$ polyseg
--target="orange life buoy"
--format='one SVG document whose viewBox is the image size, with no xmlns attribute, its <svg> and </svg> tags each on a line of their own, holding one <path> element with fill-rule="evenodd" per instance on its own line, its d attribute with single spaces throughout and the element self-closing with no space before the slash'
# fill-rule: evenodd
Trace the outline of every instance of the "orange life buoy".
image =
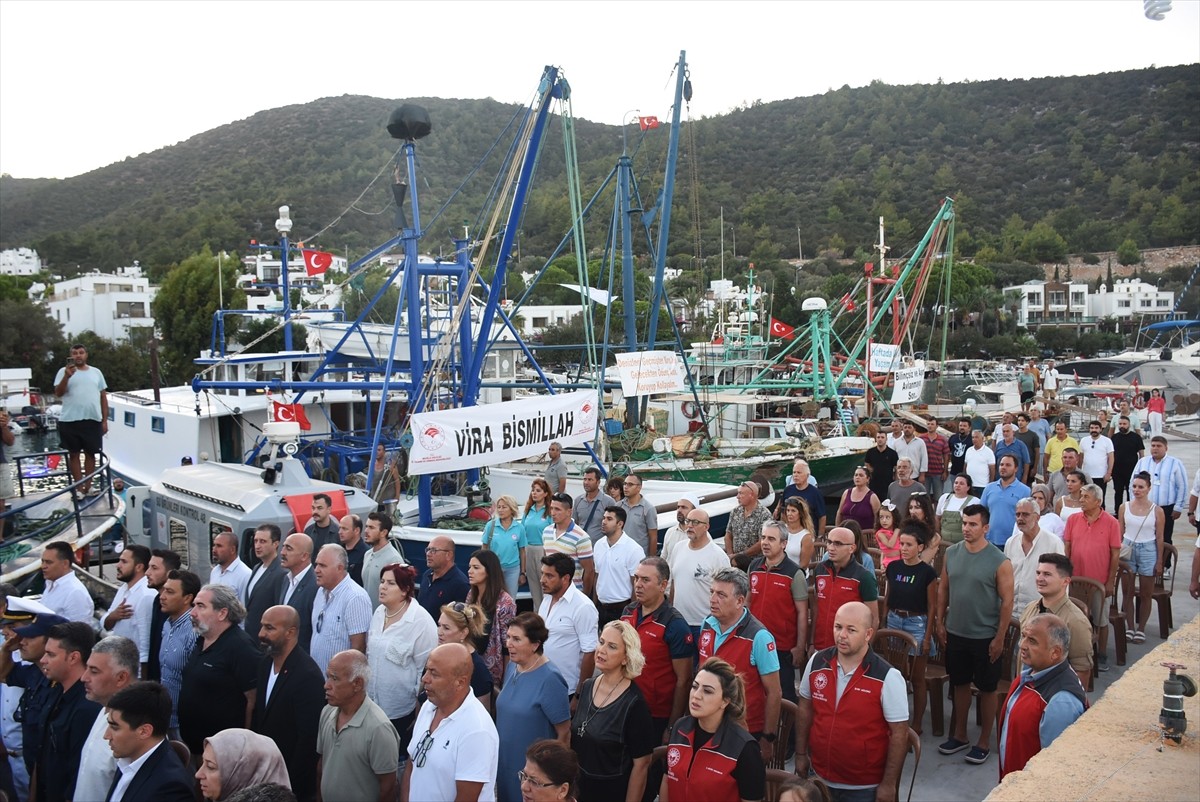
<svg viewBox="0 0 1200 802">
<path fill-rule="evenodd" d="M 686 401 L 681 404 L 680 410 L 684 417 L 691 419 L 696 419 L 699 415 L 699 406 L 693 401 Z"/>
</svg>

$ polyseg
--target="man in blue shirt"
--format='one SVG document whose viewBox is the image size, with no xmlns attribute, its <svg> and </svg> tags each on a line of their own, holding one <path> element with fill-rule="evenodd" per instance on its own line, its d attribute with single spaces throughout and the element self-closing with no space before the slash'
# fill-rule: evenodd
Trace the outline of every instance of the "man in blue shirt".
<svg viewBox="0 0 1200 802">
<path fill-rule="evenodd" d="M 422 575 L 418 601 L 435 621 L 441 616 L 441 605 L 457 601 L 465 601 L 470 587 L 466 574 L 454 562 L 454 542 L 447 536 L 437 536 L 432 538 L 425 550 L 427 569 Z"/>
<path fill-rule="evenodd" d="M 779 504 L 776 509 L 778 515 L 782 516 L 783 502 L 792 497 L 798 497 L 806 501 L 815 529 L 813 535 L 815 539 L 823 539 L 827 518 L 825 501 L 816 481 L 812 476 L 808 462 L 803 459 L 795 459 L 792 475 L 793 482 L 784 489 Z"/>
<path fill-rule="evenodd" d="M 1002 550 L 1009 537 L 1013 535 L 1016 522 L 1016 502 L 1031 495 L 1030 488 L 1016 479 L 1017 459 L 1013 454 L 1006 454 L 999 459 L 997 467 L 1000 478 L 985 487 L 980 503 L 987 508 L 990 515 L 990 527 L 987 533 L 987 540 Z"/>
<path fill-rule="evenodd" d="M 1139 460 L 1133 470 L 1133 475 L 1143 471 L 1151 474 L 1150 500 L 1163 508 L 1165 518 L 1163 536 L 1163 543 L 1172 543 L 1174 523 L 1181 515 L 1188 502 L 1189 491 L 1187 473 L 1181 461 L 1167 454 L 1168 448 L 1166 437 L 1154 434 L 1150 443 L 1150 455 Z M 1170 553 L 1165 553 L 1164 558 L 1164 578 L 1170 578 Z"/>
</svg>

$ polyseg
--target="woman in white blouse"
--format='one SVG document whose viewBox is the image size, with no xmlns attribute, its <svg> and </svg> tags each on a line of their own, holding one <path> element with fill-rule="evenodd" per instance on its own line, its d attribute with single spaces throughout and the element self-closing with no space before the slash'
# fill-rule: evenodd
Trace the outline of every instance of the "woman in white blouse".
<svg viewBox="0 0 1200 802">
<path fill-rule="evenodd" d="M 367 638 L 367 655 L 371 671 L 368 687 L 368 696 L 382 708 L 400 735 L 400 758 L 402 763 L 406 754 L 412 724 L 416 716 L 416 705 L 420 682 L 429 654 L 437 645 L 437 625 L 427 611 L 414 600 L 415 568 L 395 563 L 382 568 L 379 589 L 380 606 L 374 611 Z"/>
</svg>

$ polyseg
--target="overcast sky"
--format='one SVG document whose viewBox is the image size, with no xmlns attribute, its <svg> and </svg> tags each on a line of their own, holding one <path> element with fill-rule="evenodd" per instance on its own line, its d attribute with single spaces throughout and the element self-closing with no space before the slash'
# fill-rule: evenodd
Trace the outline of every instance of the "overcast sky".
<svg viewBox="0 0 1200 802">
<path fill-rule="evenodd" d="M 673 93 L 671 71 L 681 49 L 687 51 L 694 88 L 691 116 L 717 115 L 745 103 L 814 95 L 846 85 L 861 86 L 878 79 L 890 84 L 1074 75 L 1200 62 L 1200 0 L 1176 0 L 1163 22 L 1145 19 L 1142 0 L 1006 0 L 741 2 L 718 0 L 420 2 L 165 0 L 132 2 L 0 0 L 0 171 L 19 177 L 69 177 L 169 145 L 265 109 L 350 93 L 397 99 L 412 97 L 492 97 L 500 101 L 528 102 L 545 64 L 560 65 L 572 87 L 574 114 L 581 118 L 618 125 L 630 110 L 666 117 Z"/>
</svg>

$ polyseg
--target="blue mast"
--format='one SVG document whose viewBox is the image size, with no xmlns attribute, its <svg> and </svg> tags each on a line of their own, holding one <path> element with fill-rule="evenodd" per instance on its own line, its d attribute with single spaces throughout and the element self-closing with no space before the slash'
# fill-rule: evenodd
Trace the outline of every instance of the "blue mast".
<svg viewBox="0 0 1200 802">
<path fill-rule="evenodd" d="M 681 108 L 686 86 L 688 101 L 691 95 L 685 51 L 681 51 L 676 70 L 677 77 L 672 115 L 671 129 L 663 188 L 659 198 L 660 212 L 652 302 L 650 307 L 647 346 L 651 349 L 655 349 L 659 312 L 664 302 L 665 293 L 664 280 L 672 207 L 675 174 L 679 140 Z"/>
</svg>

